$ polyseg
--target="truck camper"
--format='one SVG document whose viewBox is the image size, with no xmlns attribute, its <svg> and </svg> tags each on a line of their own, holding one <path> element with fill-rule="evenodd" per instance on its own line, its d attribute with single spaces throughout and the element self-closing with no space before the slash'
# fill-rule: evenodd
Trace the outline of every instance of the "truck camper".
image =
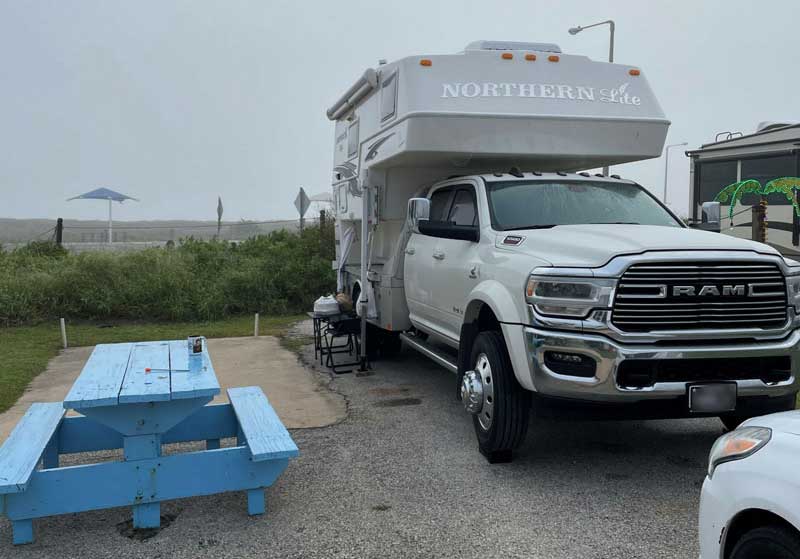
<svg viewBox="0 0 800 559">
<path fill-rule="evenodd" d="M 670 125 L 639 67 L 593 61 L 584 56 L 565 54 L 554 44 L 478 41 L 456 54 L 411 56 L 367 70 L 326 113 L 335 124 L 333 194 L 336 221 L 338 290 L 352 295 L 362 319 L 363 365 L 369 352 L 393 353 L 404 343 L 455 373 L 457 394 L 472 417 L 480 449 L 490 462 L 507 461 L 524 438 L 532 416 L 583 412 L 614 417 L 665 417 L 720 416 L 729 427 L 751 415 L 793 408 L 798 387 L 796 353 L 800 341 L 795 314 L 800 305 L 800 263 L 788 260 L 766 245 L 688 228 L 642 186 L 615 176 L 591 175 L 583 170 L 659 157 Z"/>
</svg>

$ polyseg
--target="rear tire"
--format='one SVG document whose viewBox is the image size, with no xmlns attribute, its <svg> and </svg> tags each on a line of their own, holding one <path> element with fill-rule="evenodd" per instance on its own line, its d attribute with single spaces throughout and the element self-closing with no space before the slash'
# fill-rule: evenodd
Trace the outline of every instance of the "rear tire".
<svg viewBox="0 0 800 559">
<path fill-rule="evenodd" d="M 800 559 L 800 536 L 799 534 L 781 526 L 764 526 L 747 531 L 736 543 L 729 559 Z"/>
<path fill-rule="evenodd" d="M 473 422 L 479 445 L 479 450 L 490 463 L 510 462 L 512 458 L 512 450 L 516 448 L 525 440 L 530 416 L 530 393 L 520 386 L 514 374 L 502 335 L 495 331 L 485 331 L 478 334 L 473 345 L 470 360 L 470 365 L 477 368 L 480 363 L 485 370 L 487 362 L 489 369 L 486 384 L 490 386 L 493 401 L 490 415 L 488 417 L 485 409 L 479 414 L 473 416 Z"/>
</svg>

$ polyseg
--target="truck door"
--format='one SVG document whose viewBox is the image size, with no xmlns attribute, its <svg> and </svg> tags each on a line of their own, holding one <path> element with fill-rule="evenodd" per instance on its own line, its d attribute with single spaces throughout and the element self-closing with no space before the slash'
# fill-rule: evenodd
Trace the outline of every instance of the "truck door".
<svg viewBox="0 0 800 559">
<path fill-rule="evenodd" d="M 442 279 L 434 276 L 434 265 L 437 261 L 433 257 L 437 242 L 441 239 L 413 232 L 407 244 L 404 265 L 404 287 L 411 321 L 417 326 L 429 331 L 439 332 L 445 318 L 440 307 L 434 303 L 433 291 L 437 282 Z M 449 212 L 453 196 L 455 192 L 454 188 L 448 186 L 434 190 L 430 195 L 431 202 L 430 219 L 436 221 L 445 220 Z"/>
<path fill-rule="evenodd" d="M 448 337 L 458 340 L 469 293 L 479 281 L 478 243 L 467 240 L 438 238 L 433 253 L 433 300 L 441 320 L 440 327 Z M 455 191 L 445 220 L 460 225 L 479 225 L 475 186 L 467 184 L 452 187 Z"/>
</svg>

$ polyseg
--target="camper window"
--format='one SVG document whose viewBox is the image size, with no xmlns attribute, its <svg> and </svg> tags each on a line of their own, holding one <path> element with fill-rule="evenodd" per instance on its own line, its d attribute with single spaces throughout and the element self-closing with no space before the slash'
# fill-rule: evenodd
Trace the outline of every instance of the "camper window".
<svg viewBox="0 0 800 559">
<path fill-rule="evenodd" d="M 357 120 L 351 124 L 348 129 L 348 157 L 352 157 L 356 155 L 358 151 L 359 122 L 358 120 Z"/>
<path fill-rule="evenodd" d="M 391 118 L 395 115 L 396 108 L 397 88 L 398 79 L 397 78 L 397 70 L 384 77 L 381 87 L 381 97 L 380 101 L 381 117 L 381 121 L 385 121 Z"/>
</svg>

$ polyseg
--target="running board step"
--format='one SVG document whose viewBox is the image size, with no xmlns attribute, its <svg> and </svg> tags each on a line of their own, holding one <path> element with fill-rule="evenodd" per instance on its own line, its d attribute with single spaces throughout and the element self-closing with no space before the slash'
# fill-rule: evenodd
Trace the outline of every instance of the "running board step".
<svg viewBox="0 0 800 559">
<path fill-rule="evenodd" d="M 454 361 L 454 356 L 448 354 L 435 346 L 408 334 L 403 333 L 399 336 L 408 346 L 414 349 L 448 370 L 456 375 L 458 371 L 457 365 Z"/>
</svg>

